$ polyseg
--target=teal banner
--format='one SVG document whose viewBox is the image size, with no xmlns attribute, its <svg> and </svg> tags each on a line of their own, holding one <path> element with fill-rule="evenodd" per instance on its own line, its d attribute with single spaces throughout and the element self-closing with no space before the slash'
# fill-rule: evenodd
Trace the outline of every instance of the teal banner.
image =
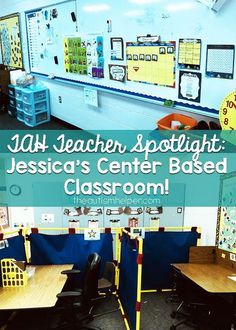
<svg viewBox="0 0 236 330">
<path fill-rule="evenodd" d="M 88 132 L 77 130 L 71 131 L 0 131 L 0 205 L 18 206 L 153 206 L 236 206 L 236 173 L 236 133 L 232 131 L 99 131 Z"/>
</svg>

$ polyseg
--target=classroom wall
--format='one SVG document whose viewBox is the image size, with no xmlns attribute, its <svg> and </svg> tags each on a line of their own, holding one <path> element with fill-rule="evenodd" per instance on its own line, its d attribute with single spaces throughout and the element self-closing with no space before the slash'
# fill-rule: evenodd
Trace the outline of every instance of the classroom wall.
<svg viewBox="0 0 236 330">
<path fill-rule="evenodd" d="M 83 87 L 71 86 L 67 84 L 53 81 L 46 78 L 43 83 L 50 89 L 51 109 L 52 115 L 81 128 L 86 130 L 99 129 L 155 129 L 157 120 L 174 110 L 162 106 L 122 96 L 111 94 L 103 91 L 99 91 L 99 107 L 97 108 L 85 104 L 83 97 Z M 16 12 L 21 12 L 21 20 L 24 55 L 25 70 L 29 71 L 28 62 L 28 56 L 26 40 L 26 33 L 24 11 L 55 3 L 64 2 L 59 0 L 39 0 L 34 2 L 27 0 L 23 1 L 17 0 L 12 0 L 8 2 L 1 3 L 0 16 L 2 16 Z M 209 121 L 210 117 L 195 115 L 193 116 L 199 120 L 203 119 Z M 59 103 L 59 96 L 61 97 L 62 103 Z M 184 115 L 189 113 L 182 112 Z M 50 67 L 48 72 L 50 75 Z"/>
<path fill-rule="evenodd" d="M 21 226 L 22 225 L 30 227 L 34 226 L 35 223 L 41 223 L 41 227 L 56 227 L 61 226 L 61 220 L 58 224 L 56 220 L 61 218 L 62 209 L 57 207 L 44 209 L 40 208 L 24 207 L 10 207 L 9 210 L 10 223 L 13 228 L 17 225 Z M 217 212 L 217 207 L 186 207 L 184 215 L 184 226 L 200 226 L 202 234 L 201 245 L 215 245 L 216 228 Z M 42 214 L 43 212 L 46 213 L 54 214 L 55 218 L 54 219 L 55 223 L 52 224 L 48 223 L 42 223 Z"/>
</svg>

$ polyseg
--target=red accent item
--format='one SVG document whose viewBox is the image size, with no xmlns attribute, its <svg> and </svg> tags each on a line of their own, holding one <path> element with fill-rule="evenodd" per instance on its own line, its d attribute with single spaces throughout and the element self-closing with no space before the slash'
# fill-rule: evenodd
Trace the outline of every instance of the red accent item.
<svg viewBox="0 0 236 330">
<path fill-rule="evenodd" d="M 111 228 L 105 228 L 105 234 L 107 234 L 111 233 Z"/>
<path fill-rule="evenodd" d="M 142 264 L 143 254 L 138 254 L 137 260 L 137 264 Z"/>
<path fill-rule="evenodd" d="M 68 234 L 75 234 L 76 232 L 75 228 L 69 228 L 68 232 L 70 233 Z"/>
<path fill-rule="evenodd" d="M 159 227 L 159 232 L 164 232 L 165 231 L 165 227 Z"/>
<path fill-rule="evenodd" d="M 192 227 L 191 230 L 192 231 L 196 232 L 197 231 L 197 227 Z"/>
<path fill-rule="evenodd" d="M 0 241 L 3 240 L 4 234 L 2 233 L 0 233 Z"/>
<path fill-rule="evenodd" d="M 137 300 L 136 305 L 136 311 L 138 311 L 138 313 L 141 309 L 141 302 L 138 302 Z"/>
<path fill-rule="evenodd" d="M 31 233 L 34 234 L 38 234 L 38 228 L 31 228 Z"/>
</svg>

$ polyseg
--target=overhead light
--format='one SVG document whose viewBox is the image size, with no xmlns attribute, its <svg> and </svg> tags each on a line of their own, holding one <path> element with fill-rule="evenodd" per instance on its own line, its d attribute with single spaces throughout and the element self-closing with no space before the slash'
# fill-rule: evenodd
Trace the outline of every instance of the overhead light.
<svg viewBox="0 0 236 330">
<path fill-rule="evenodd" d="M 129 2 L 135 4 L 140 5 L 153 4 L 162 2 L 162 0 L 129 0 Z"/>
<path fill-rule="evenodd" d="M 97 12 L 106 11 L 110 10 L 110 6 L 106 4 L 90 4 L 92 5 L 87 5 L 83 7 L 82 8 L 83 11 L 88 12 Z"/>
<path fill-rule="evenodd" d="M 176 11 L 180 11 L 192 9 L 195 7 L 195 3 L 191 2 L 193 3 L 188 2 L 184 2 L 182 3 L 174 4 L 170 4 L 165 7 L 166 10 L 169 11 L 175 12 Z"/>
<path fill-rule="evenodd" d="M 146 12 L 143 10 L 132 10 L 130 11 L 124 12 L 124 14 L 122 15 L 129 17 L 135 17 L 144 16 Z"/>
</svg>

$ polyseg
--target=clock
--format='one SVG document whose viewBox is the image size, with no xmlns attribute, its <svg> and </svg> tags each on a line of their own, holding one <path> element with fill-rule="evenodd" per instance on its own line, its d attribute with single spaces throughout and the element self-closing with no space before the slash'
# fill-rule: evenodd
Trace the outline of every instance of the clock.
<svg viewBox="0 0 236 330">
<path fill-rule="evenodd" d="M 15 196 L 19 196 L 21 194 L 21 190 L 22 191 L 20 186 L 16 184 L 14 184 L 10 186 L 10 193 Z"/>
<path fill-rule="evenodd" d="M 227 130 L 236 130 L 236 90 L 233 92 L 232 92 L 225 97 L 221 104 L 219 111 L 219 118 L 222 129 Z"/>
</svg>

